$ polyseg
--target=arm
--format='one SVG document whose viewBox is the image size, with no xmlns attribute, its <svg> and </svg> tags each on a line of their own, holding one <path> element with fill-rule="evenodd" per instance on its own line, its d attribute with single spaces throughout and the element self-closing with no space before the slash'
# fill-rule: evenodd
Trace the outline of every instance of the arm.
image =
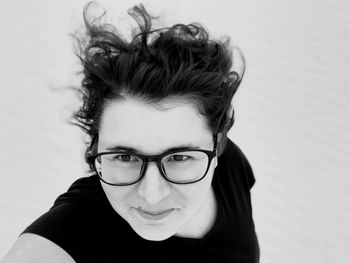
<svg viewBox="0 0 350 263">
<path fill-rule="evenodd" d="M 35 234 L 25 233 L 18 238 L 7 254 L 0 262 L 1 263 L 38 263 L 42 262 L 45 263 L 49 262 L 52 263 L 73 263 L 75 262 L 69 254 L 56 244 L 45 238 Z"/>
</svg>

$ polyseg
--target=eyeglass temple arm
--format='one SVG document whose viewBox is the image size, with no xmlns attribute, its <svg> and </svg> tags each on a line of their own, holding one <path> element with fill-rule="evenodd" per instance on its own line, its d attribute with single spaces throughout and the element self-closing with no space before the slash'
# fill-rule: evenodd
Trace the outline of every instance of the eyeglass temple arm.
<svg viewBox="0 0 350 263">
<path fill-rule="evenodd" d="M 216 152 L 217 148 L 217 133 L 215 133 L 213 137 L 214 141 L 214 147 L 213 151 Z"/>
</svg>

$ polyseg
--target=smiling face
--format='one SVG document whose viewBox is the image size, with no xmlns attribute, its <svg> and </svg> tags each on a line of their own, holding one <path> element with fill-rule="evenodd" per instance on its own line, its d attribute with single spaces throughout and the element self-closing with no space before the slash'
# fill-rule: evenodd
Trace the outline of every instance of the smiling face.
<svg viewBox="0 0 350 263">
<path fill-rule="evenodd" d="M 211 184 L 214 171 L 217 164 L 216 156 L 212 161 L 207 174 L 203 180 L 192 184 L 179 185 L 170 183 L 163 178 L 155 162 L 149 162 L 143 179 L 135 184 L 127 186 L 113 186 L 100 182 L 109 201 L 114 209 L 122 218 L 126 220 L 136 233 L 147 240 L 164 240 L 173 235 L 191 237 L 202 234 L 210 229 L 216 214 L 215 200 Z M 131 98 L 125 100 L 111 101 L 105 108 L 101 118 L 101 126 L 99 132 L 98 152 L 109 151 L 106 149 L 119 145 L 136 148 L 141 153 L 147 155 L 154 155 L 162 153 L 167 149 L 185 144 L 211 151 L 213 150 L 213 136 L 206 124 L 204 116 L 199 114 L 193 103 L 175 103 L 171 101 L 161 104 L 170 108 L 165 110 Z"/>
</svg>

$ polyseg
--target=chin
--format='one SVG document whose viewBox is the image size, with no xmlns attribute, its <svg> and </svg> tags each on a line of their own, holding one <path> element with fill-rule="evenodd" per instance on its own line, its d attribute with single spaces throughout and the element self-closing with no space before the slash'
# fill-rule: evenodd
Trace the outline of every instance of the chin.
<svg viewBox="0 0 350 263">
<path fill-rule="evenodd" d="M 139 234 L 143 239 L 151 241 L 163 241 L 171 237 L 172 235 L 157 234 L 151 233 L 153 234 L 140 235 L 142 234 L 136 233 Z"/>
<path fill-rule="evenodd" d="M 151 241 L 161 241 L 165 240 L 169 238 L 175 234 L 175 231 L 172 231 L 168 229 L 164 229 L 161 227 L 152 226 L 145 225 L 143 226 L 132 226 L 133 230 L 141 237 L 144 239 Z"/>
</svg>

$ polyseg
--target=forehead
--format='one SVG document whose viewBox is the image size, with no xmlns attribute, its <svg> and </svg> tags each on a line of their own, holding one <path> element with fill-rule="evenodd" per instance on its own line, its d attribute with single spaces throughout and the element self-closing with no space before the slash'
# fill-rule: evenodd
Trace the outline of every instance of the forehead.
<svg viewBox="0 0 350 263">
<path fill-rule="evenodd" d="M 101 117 L 101 123 L 99 133 L 99 145 L 103 148 L 113 146 L 120 144 L 127 145 L 152 153 L 157 153 L 164 148 L 184 143 L 201 145 L 212 143 L 212 134 L 207 125 L 206 118 L 199 113 L 194 103 L 176 100 L 171 100 L 164 102 L 160 105 L 149 104 L 129 97 L 128 99 L 109 102 L 106 106 Z"/>
</svg>

